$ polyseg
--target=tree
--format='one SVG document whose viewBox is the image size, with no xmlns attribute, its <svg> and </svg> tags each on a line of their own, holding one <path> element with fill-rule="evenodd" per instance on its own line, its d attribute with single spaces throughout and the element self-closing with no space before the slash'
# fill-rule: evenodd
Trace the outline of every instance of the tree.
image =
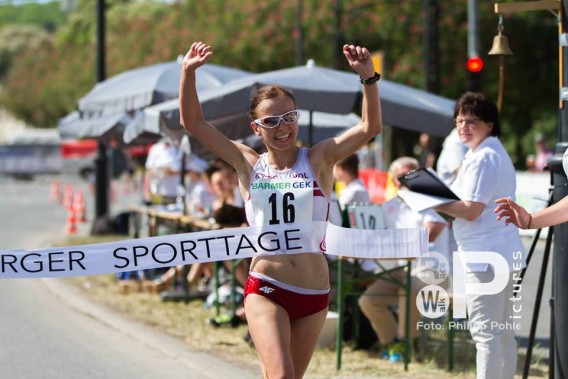
<svg viewBox="0 0 568 379">
<path fill-rule="evenodd" d="M 0 81 L 3 79 L 9 70 L 14 58 L 29 50 L 33 51 L 38 49 L 43 45 L 49 43 L 50 38 L 47 32 L 39 27 L 32 25 L 10 25 L 0 30 Z"/>
<path fill-rule="evenodd" d="M 140 66 L 171 60 L 186 52 L 191 41 L 202 40 L 214 45 L 213 63 L 259 72 L 293 66 L 295 61 L 296 0 L 266 0 L 262 2 L 247 0 L 186 0 L 170 4 L 148 1 L 107 0 L 107 77 Z M 363 44 L 374 51 L 381 50 L 384 54 L 385 78 L 420 88 L 424 86 L 423 57 L 424 10 L 423 2 L 414 0 L 380 1 L 359 0 L 322 2 L 318 0 L 304 0 L 303 5 L 304 56 L 323 66 L 349 70 L 337 47 L 344 42 Z M 54 126 L 58 119 L 75 108 L 77 100 L 95 84 L 95 1 L 79 0 L 77 7 L 56 32 L 53 42 L 42 47 L 42 59 L 25 54 L 18 57 L 18 64 L 11 69 L 0 102 L 28 123 L 45 126 Z M 524 156 L 523 136 L 528 134 L 536 123 L 548 125 L 556 117 L 557 81 L 552 73 L 558 73 L 557 49 L 554 43 L 542 43 L 556 40 L 557 27 L 554 18 L 528 13 L 504 17 L 505 30 L 515 55 L 507 58 L 503 113 L 503 139 L 514 158 Z M 469 88 L 465 64 L 467 57 L 467 0 L 457 0 L 450 2 L 440 2 L 439 35 L 441 85 L 440 94 L 455 99 Z M 498 70 L 497 60 L 486 55 L 496 32 L 498 19 L 493 10 L 493 3 L 480 2 L 480 53 L 485 62 L 482 90 L 497 98 Z"/>
<path fill-rule="evenodd" d="M 32 3 L 19 5 L 3 4 L 0 8 L 0 25 L 34 25 L 39 27 L 48 32 L 52 32 L 65 21 L 66 15 L 60 8 L 59 1 L 53 1 L 41 4 L 37 3 Z"/>
</svg>

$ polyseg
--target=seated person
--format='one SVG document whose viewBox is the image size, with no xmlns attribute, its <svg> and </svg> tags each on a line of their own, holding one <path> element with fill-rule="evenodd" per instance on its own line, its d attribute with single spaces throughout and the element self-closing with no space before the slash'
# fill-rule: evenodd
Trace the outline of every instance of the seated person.
<svg viewBox="0 0 568 379">
<path fill-rule="evenodd" d="M 214 167 L 208 167 L 207 163 L 201 159 L 190 155 L 189 161 L 186 163 L 187 177 L 188 181 L 186 187 L 186 204 L 187 214 L 196 217 L 210 217 L 215 196 L 211 188 L 210 179 L 211 173 L 217 169 Z"/>
<path fill-rule="evenodd" d="M 341 191 L 338 199 L 342 209 L 345 209 L 346 205 L 357 203 L 366 203 L 370 202 L 370 198 L 368 190 L 365 187 L 363 182 L 359 177 L 359 160 L 357 154 L 352 154 L 336 163 L 333 170 L 334 178 L 339 181 L 343 182 L 345 186 Z"/>
<path fill-rule="evenodd" d="M 208 262 L 206 263 L 196 263 L 191 265 L 187 278 L 188 284 L 190 288 L 196 288 L 200 290 L 198 283 L 204 279 L 208 282 L 213 279 L 213 264 Z M 232 261 L 224 261 L 223 266 L 228 272 L 232 272 L 234 270 L 236 285 L 244 289 L 244 285 L 248 276 L 248 268 L 250 263 L 248 259 L 243 259 L 234 266 L 233 267 Z M 208 323 L 216 327 L 229 322 L 232 326 L 236 326 L 241 323 L 246 322 L 246 318 L 243 305 L 241 302 L 237 308 L 234 315 L 220 315 L 220 317 L 215 317 L 208 320 Z"/>
<path fill-rule="evenodd" d="M 193 184 L 192 189 L 188 197 L 190 213 L 196 214 L 205 214 L 213 216 L 220 225 L 226 227 L 233 227 L 240 226 L 246 223 L 245 211 L 242 207 L 242 197 L 234 192 L 228 172 L 213 166 L 203 171 L 205 179 L 203 183 L 198 182 Z M 176 266 L 169 269 L 155 282 L 159 292 L 165 289 L 172 281 L 177 274 L 177 279 L 181 279 L 183 271 L 183 266 Z M 212 263 L 198 263 L 191 266 L 187 279 L 191 290 L 199 278 L 203 273 L 212 272 Z M 196 181 L 198 172 L 201 167 L 187 165 L 188 171 Z M 231 266 L 230 261 L 226 261 L 225 265 L 230 272 Z M 210 182 L 212 193 L 207 192 L 208 182 Z M 182 283 L 182 280 L 178 280 L 177 283 Z M 243 279 L 246 280 L 246 272 Z M 206 208 L 198 208 L 204 206 Z"/>
<path fill-rule="evenodd" d="M 181 167 L 182 153 L 172 142 L 166 139 L 162 139 L 151 147 L 145 165 L 146 170 L 145 177 L 146 184 L 144 197 L 148 203 L 155 204 L 166 205 L 175 203 L 178 192 L 178 187 L 181 182 Z"/>
<path fill-rule="evenodd" d="M 381 344 L 385 349 L 383 356 L 393 362 L 404 360 L 405 345 L 402 341 L 405 337 L 406 293 L 406 270 L 398 269 L 382 278 L 378 279 L 368 286 L 358 301 L 361 311 L 369 320 L 373 329 L 377 335 Z M 437 251 L 447 246 L 447 240 L 440 236 L 444 230 L 446 223 L 444 219 L 433 210 L 419 214 L 408 207 L 400 197 L 396 196 L 382 205 L 387 229 L 408 228 L 427 228 L 429 232 L 429 242 L 437 241 L 441 244 Z M 392 162 L 389 170 L 393 178 L 393 182 L 398 189 L 403 187 L 398 177 L 418 168 L 418 161 L 410 157 L 401 157 Z M 410 338 L 416 338 L 418 334 L 417 323 L 419 319 L 419 313 L 415 303 L 416 296 L 422 285 L 420 279 L 413 274 L 411 288 L 412 287 L 410 317 Z M 390 307 L 398 304 L 398 323 L 390 308 Z M 401 260 L 401 266 L 406 266 L 407 261 Z M 393 283 L 388 279 L 395 280 L 401 284 Z"/>
</svg>

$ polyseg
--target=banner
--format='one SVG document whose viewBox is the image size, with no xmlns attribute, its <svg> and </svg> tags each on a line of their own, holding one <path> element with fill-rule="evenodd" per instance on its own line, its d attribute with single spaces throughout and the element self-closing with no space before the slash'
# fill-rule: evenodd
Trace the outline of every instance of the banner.
<svg viewBox="0 0 568 379">
<path fill-rule="evenodd" d="M 427 254 L 427 245 L 428 233 L 426 229 L 367 230 L 343 228 L 326 222 L 302 223 L 267 226 L 231 228 L 135 239 L 95 244 L 25 250 L 0 250 L 0 278 L 34 278 L 80 276 L 151 269 L 204 262 L 222 261 L 266 255 L 293 254 L 308 252 L 367 259 L 420 257 Z"/>
</svg>

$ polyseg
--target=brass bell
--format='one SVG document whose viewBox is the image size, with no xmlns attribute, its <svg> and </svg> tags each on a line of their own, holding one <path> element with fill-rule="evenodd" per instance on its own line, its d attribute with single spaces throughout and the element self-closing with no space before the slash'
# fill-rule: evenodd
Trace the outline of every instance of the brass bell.
<svg viewBox="0 0 568 379">
<path fill-rule="evenodd" d="M 494 37 L 493 41 L 493 45 L 488 53 L 490 55 L 513 55 L 513 53 L 510 48 L 508 42 L 508 38 L 500 33 L 498 35 Z"/>
<path fill-rule="evenodd" d="M 502 34 L 503 27 L 502 23 L 502 19 L 500 19 L 498 30 L 498 35 L 494 37 L 493 41 L 493 45 L 487 55 L 514 55 L 510 48 L 508 42 L 508 38 Z"/>
</svg>

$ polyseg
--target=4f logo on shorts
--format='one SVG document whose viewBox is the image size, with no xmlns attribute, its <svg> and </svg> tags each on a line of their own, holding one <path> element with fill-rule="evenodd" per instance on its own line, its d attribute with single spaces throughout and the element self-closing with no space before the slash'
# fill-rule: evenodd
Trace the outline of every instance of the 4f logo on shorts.
<svg viewBox="0 0 568 379">
<path fill-rule="evenodd" d="M 259 289 L 259 290 L 267 294 L 269 294 L 275 291 L 275 289 L 271 287 L 265 286 L 260 288 Z"/>
</svg>

